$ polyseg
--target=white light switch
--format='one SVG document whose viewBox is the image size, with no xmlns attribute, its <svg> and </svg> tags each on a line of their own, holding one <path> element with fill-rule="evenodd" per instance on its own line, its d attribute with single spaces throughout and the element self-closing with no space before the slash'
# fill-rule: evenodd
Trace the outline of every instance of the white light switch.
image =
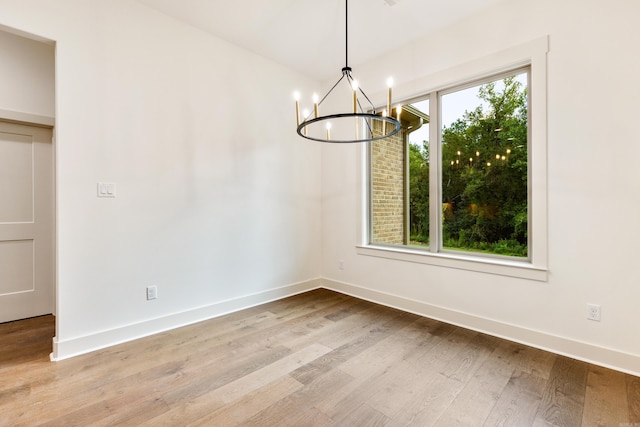
<svg viewBox="0 0 640 427">
<path fill-rule="evenodd" d="M 98 182 L 97 187 L 97 196 L 103 198 L 115 198 L 116 196 L 116 184 L 112 183 Z"/>
</svg>

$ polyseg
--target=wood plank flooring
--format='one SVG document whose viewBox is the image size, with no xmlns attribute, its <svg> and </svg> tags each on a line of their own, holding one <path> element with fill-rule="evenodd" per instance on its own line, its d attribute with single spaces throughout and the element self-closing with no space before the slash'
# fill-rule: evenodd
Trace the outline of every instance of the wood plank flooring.
<svg viewBox="0 0 640 427">
<path fill-rule="evenodd" d="M 327 290 L 317 290 L 56 363 L 48 361 L 54 329 L 54 318 L 47 316 L 0 325 L 0 426 L 113 426 L 485 426 L 640 426 L 640 378 L 360 300 Z"/>
</svg>

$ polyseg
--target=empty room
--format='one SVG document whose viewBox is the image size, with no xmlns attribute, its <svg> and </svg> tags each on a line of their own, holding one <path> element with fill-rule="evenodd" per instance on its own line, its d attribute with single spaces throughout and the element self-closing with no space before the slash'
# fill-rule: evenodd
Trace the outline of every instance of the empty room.
<svg viewBox="0 0 640 427">
<path fill-rule="evenodd" d="M 640 426 L 640 282 L 634 272 L 635 238 L 640 239 L 640 144 L 638 140 L 640 5 L 636 0 L 241 0 L 0 0 L 0 426 L 172 425 L 343 426 Z"/>
</svg>

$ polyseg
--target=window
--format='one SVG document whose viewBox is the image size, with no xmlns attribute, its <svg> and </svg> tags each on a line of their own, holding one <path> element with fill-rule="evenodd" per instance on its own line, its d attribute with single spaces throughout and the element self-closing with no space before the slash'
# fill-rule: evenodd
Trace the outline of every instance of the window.
<svg viewBox="0 0 640 427">
<path fill-rule="evenodd" d="M 477 254 L 528 258 L 528 69 L 474 83 L 469 87 L 458 87 L 428 95 L 425 99 L 403 106 L 401 116 L 403 131 L 393 137 L 371 143 L 372 156 L 371 175 L 372 243 L 404 245 L 436 251 L 459 251 Z M 436 197 L 430 197 L 431 164 L 435 160 L 441 172 L 436 189 Z M 431 148 L 428 132 L 431 122 L 439 123 L 437 147 Z M 431 203 L 442 206 L 435 224 L 431 224 Z M 438 104 L 433 121 L 427 113 L 431 102 Z M 432 152 L 439 153 L 436 157 L 431 156 Z"/>
<path fill-rule="evenodd" d="M 470 80 L 453 85 L 445 85 L 402 103 L 401 115 L 402 131 L 395 136 L 370 143 L 364 150 L 366 191 L 364 237 L 358 253 L 540 280 L 546 280 L 546 79 L 544 72 L 534 76 L 532 71 L 546 60 L 546 45 L 544 54 L 529 58 L 525 64 Z M 466 73 L 462 67 L 458 74 Z"/>
</svg>

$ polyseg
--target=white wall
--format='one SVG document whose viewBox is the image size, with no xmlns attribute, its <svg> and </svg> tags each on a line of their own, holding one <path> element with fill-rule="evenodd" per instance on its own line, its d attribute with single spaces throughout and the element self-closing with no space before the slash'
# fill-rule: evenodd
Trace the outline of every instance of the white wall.
<svg viewBox="0 0 640 427">
<path fill-rule="evenodd" d="M 320 274 L 321 178 L 321 146 L 302 143 L 294 132 L 292 90 L 309 90 L 313 83 L 281 66 L 215 38 L 129 0 L 62 0 L 54 2 L 30 0 L 0 0 L 0 24 L 56 41 L 56 116 L 58 281 L 58 323 L 54 358 L 61 358 L 314 287 Z M 97 181 L 115 182 L 118 190 L 116 199 L 97 199 Z M 145 286 L 157 284 L 159 299 L 150 302 L 145 300 Z"/>
<path fill-rule="evenodd" d="M 323 147 L 323 273 L 331 287 L 353 294 L 609 366 L 640 374 L 640 343 L 636 326 L 640 323 L 640 283 L 636 271 L 640 226 L 639 215 L 640 176 L 637 172 L 640 155 L 638 136 L 640 56 L 636 55 L 640 34 L 637 19 L 640 14 L 640 3 L 632 0 L 596 1 L 514 0 L 367 64 L 353 67 L 361 83 L 374 92 L 382 93 L 386 75 L 394 75 L 400 87 L 411 87 L 412 82 L 548 34 L 550 43 L 548 58 L 548 163 L 549 277 L 547 283 L 357 255 L 356 250 L 358 220 L 358 147 Z M 586 302 L 602 305 L 602 321 L 598 323 L 584 319 Z M 338 259 L 345 259 L 345 270 L 338 270 Z"/>
</svg>

